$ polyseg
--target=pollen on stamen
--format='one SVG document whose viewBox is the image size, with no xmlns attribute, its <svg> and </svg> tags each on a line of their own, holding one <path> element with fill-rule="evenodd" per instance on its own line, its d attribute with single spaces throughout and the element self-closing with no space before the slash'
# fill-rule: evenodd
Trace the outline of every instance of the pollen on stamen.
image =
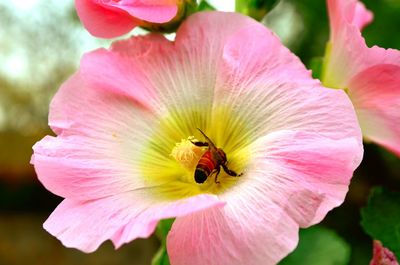
<svg viewBox="0 0 400 265">
<path fill-rule="evenodd" d="M 193 170 L 196 167 L 197 163 L 201 156 L 204 151 L 202 148 L 197 146 L 192 143 L 192 142 L 199 141 L 193 137 L 195 136 L 190 136 L 186 139 L 182 139 L 180 143 L 176 143 L 176 145 L 173 149 L 170 155 L 175 158 L 175 160 L 179 162 L 183 167 L 189 170 Z"/>
</svg>

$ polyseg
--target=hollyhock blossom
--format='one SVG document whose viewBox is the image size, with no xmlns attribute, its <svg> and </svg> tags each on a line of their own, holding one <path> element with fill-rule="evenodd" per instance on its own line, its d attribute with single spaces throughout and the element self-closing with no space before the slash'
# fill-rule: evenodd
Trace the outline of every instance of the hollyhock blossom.
<svg viewBox="0 0 400 265">
<path fill-rule="evenodd" d="M 359 2 L 355 0 L 327 0 L 330 19 L 331 35 L 326 58 L 324 64 L 322 78 L 323 84 L 329 87 L 345 89 L 354 104 L 363 134 L 366 140 L 375 142 L 387 148 L 398 155 L 400 154 L 400 51 L 392 49 L 385 49 L 375 46 L 369 49 L 359 31 L 372 20 L 372 14 Z"/>
<path fill-rule="evenodd" d="M 207 12 L 192 15 L 180 26 L 174 43 L 156 34 L 115 42 L 109 50 L 100 49 L 84 55 L 79 71 L 63 84 L 51 103 L 49 123 L 57 137 L 47 136 L 35 145 L 32 160 L 39 178 L 46 188 L 65 199 L 44 223 L 44 228 L 59 239 L 65 246 L 78 248 L 86 252 L 94 251 L 103 241 L 110 239 L 118 247 L 137 238 L 150 237 L 160 219 L 177 217 L 167 239 L 168 251 L 172 265 L 223 264 L 274 264 L 294 249 L 297 243 L 299 227 L 306 227 L 321 221 L 328 211 L 342 203 L 353 171 L 359 165 L 362 155 L 362 137 L 353 108 L 344 91 L 323 88 L 317 80 L 312 79 L 300 60 L 281 44 L 275 35 L 259 23 L 245 16 L 233 13 Z M 216 184 L 214 173 L 203 184 L 195 183 L 194 174 L 199 160 L 208 148 L 195 146 L 192 142 L 205 140 L 198 127 L 227 155 L 228 168 L 242 175 L 238 177 L 229 176 L 222 168 Z"/>
<path fill-rule="evenodd" d="M 107 38 L 111 38 L 120 36 L 131 31 L 134 27 L 142 25 L 147 22 L 160 23 L 164 23 L 170 21 L 177 13 L 178 9 L 177 5 L 184 0 L 75 0 L 76 9 L 79 17 L 86 29 L 93 35 L 97 37 Z"/>
<path fill-rule="evenodd" d="M 381 242 L 377 240 L 374 240 L 373 247 L 373 257 L 370 263 L 370 265 L 399 265 L 395 256 L 391 251 L 384 247 L 383 246 Z"/>
</svg>

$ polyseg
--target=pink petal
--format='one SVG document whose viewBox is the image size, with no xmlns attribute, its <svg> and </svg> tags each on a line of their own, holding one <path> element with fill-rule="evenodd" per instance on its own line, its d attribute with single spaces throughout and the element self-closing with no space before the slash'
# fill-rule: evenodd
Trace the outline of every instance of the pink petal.
<svg viewBox="0 0 400 265">
<path fill-rule="evenodd" d="M 85 28 L 93 35 L 97 37 L 106 38 L 111 38 L 123 35 L 133 29 L 139 22 L 138 20 L 132 17 L 126 12 L 118 8 L 114 8 L 106 6 L 98 3 L 94 0 L 75 0 L 76 10 L 77 8 L 77 13 Z"/>
<path fill-rule="evenodd" d="M 50 216 L 44 224 L 44 228 L 50 233 L 58 238 L 65 246 L 70 247 L 77 248 L 85 252 L 92 252 L 96 250 L 102 242 L 111 238 L 116 247 L 120 247 L 123 243 L 129 242 L 137 238 L 145 238 L 151 235 L 160 219 L 169 218 L 186 215 L 193 212 L 215 206 L 220 206 L 224 205 L 214 195 L 202 195 L 172 202 L 167 202 L 161 203 L 148 196 L 148 191 L 143 190 L 132 192 L 90 201 L 83 202 L 67 199 L 62 202 Z"/>
<path fill-rule="evenodd" d="M 150 22 L 159 23 L 164 23 L 170 21 L 176 14 L 178 9 L 177 6 L 177 1 L 173 0 L 152 0 L 138 1 L 126 0 L 122 0 L 118 2 L 111 2 L 107 4 L 113 6 L 120 9 L 125 11 L 133 17 Z"/>
<path fill-rule="evenodd" d="M 319 81 L 312 79 L 310 73 L 296 56 L 283 46 L 275 35 L 260 24 L 253 23 L 247 27 L 240 29 L 228 39 L 223 50 L 223 60 L 218 69 L 218 75 L 215 96 L 216 105 L 229 105 L 239 112 L 237 116 L 244 120 L 253 131 L 256 138 L 275 131 L 284 130 L 296 130 L 317 132 L 333 139 L 341 139 L 345 137 L 355 137 L 361 141 L 361 135 L 352 104 L 344 92 L 327 89 L 321 86 Z"/>
<path fill-rule="evenodd" d="M 335 35 L 339 33 L 345 26 L 350 25 L 355 26 L 358 30 L 362 30 L 365 26 L 372 22 L 373 18 L 373 13 L 367 9 L 363 3 L 357 0 L 327 0 L 327 2 L 331 27 L 331 34 L 333 34 L 333 40 L 335 37 Z"/>
<path fill-rule="evenodd" d="M 171 265 L 199 265 L 207 264 L 230 265 L 256 265 L 261 264 L 270 265 L 275 263 L 296 247 L 298 239 L 298 228 L 295 222 L 289 218 L 282 208 L 259 198 L 247 191 L 247 196 L 239 195 L 237 200 L 230 202 L 238 205 L 227 205 L 222 209 L 211 209 L 189 215 L 175 220 L 167 239 L 167 247 Z M 249 208 L 247 204 L 253 204 Z"/>
<path fill-rule="evenodd" d="M 361 127 L 366 138 L 382 145 L 400 155 L 400 74 L 400 65 L 384 64 L 379 64 L 364 71 L 353 77 L 348 84 L 350 88 L 349 93 L 350 97 L 353 98 L 353 102 L 357 111 Z"/>
<path fill-rule="evenodd" d="M 122 54 L 104 49 L 100 49 L 84 55 L 81 62 L 80 73 L 85 82 L 85 85 L 97 89 L 101 88 L 120 95 L 130 97 L 140 106 L 144 108 L 153 109 L 157 108 L 158 102 L 158 97 L 151 85 L 146 79 L 146 75 L 134 61 L 137 57 L 144 56 L 149 51 L 140 51 L 136 48 L 131 50 L 137 54 L 130 54 L 126 56 Z M 143 45 L 147 44 L 146 49 L 151 50 L 153 46 L 171 44 L 166 40 L 156 35 L 147 35 L 149 36 L 136 38 L 135 42 Z"/>
<path fill-rule="evenodd" d="M 70 198 L 91 199 L 139 188 L 145 185 L 136 178 L 142 174 L 138 172 L 138 164 L 141 156 L 140 151 L 140 145 L 147 141 L 150 134 L 154 134 L 152 124 L 155 120 L 155 111 L 161 108 L 160 103 L 151 84 L 142 71 L 135 63 L 136 59 L 142 59 L 150 53 L 162 52 L 158 48 L 172 46 L 169 42 L 159 35 L 152 34 L 145 37 L 140 37 L 127 41 L 132 49 L 128 49 L 129 55 L 118 51 L 118 46 L 122 51 L 123 42 L 117 42 L 114 46 L 114 52 L 100 49 L 85 55 L 82 60 L 80 71 L 63 85 L 51 103 L 49 119 L 49 125 L 60 137 L 47 137 L 34 146 L 34 155 L 32 160 L 39 178 L 48 189 L 61 196 Z M 147 47 L 141 49 L 143 45 Z"/>
<path fill-rule="evenodd" d="M 338 88 L 342 88 L 351 76 L 357 73 L 364 62 L 362 61 L 370 59 L 363 54 L 367 47 L 364 40 L 361 35 L 360 31 L 364 25 L 368 24 L 373 19 L 373 15 L 359 0 L 327 0 L 331 34 L 330 39 L 330 43 L 332 46 L 327 66 L 328 70 L 323 73 L 323 78 L 324 84 Z"/>
<path fill-rule="evenodd" d="M 142 23 L 141 20 L 156 23 L 164 23 L 169 21 L 175 17 L 178 9 L 176 0 L 158 0 L 136 1 L 129 0 L 115 1 L 78 0 L 75 0 L 75 3 L 78 15 L 86 29 L 93 35 L 97 37 L 108 38 L 117 37 L 126 33 L 127 33 L 140 23 Z"/>
<path fill-rule="evenodd" d="M 121 58 L 121 57 L 126 60 L 130 60 L 136 64 L 145 60 L 151 61 L 153 56 L 166 56 L 170 51 L 173 47 L 173 43 L 168 40 L 161 34 L 154 33 L 150 33 L 142 36 L 136 36 L 129 39 L 126 39 L 113 42 L 111 46 L 111 51 Z"/>
<path fill-rule="evenodd" d="M 154 89 L 159 100 L 163 104 L 159 108 L 162 113 L 171 112 L 179 123 L 164 124 L 171 127 L 172 138 L 178 141 L 188 135 L 193 135 L 199 125 L 203 127 L 210 123 L 209 115 L 212 111 L 217 65 L 220 61 L 222 49 L 227 37 L 243 26 L 256 22 L 238 14 L 213 13 L 203 12 L 192 16 L 185 21 L 178 31 L 175 44 L 165 43 L 161 45 L 155 45 L 156 41 L 150 38 L 142 42 L 135 38 L 125 41 L 118 42 L 113 45 L 113 51 L 130 58 L 130 62 L 134 64 L 136 69 L 141 69 L 143 76 L 137 75 L 133 77 L 147 80 Z M 218 30 L 213 26 L 221 22 L 225 23 L 224 30 Z M 137 57 L 136 50 L 140 51 L 141 55 Z M 155 48 L 147 49 L 143 48 L 153 46 Z M 191 111 L 182 112 L 183 108 Z M 204 34 L 207 30 L 208 34 Z"/>
<path fill-rule="evenodd" d="M 124 57 L 124 61 L 116 60 L 123 75 L 112 74 L 125 82 L 118 87 L 129 87 L 129 83 L 134 83 L 136 78 L 145 79 L 146 87 L 152 87 L 159 101 L 170 110 L 188 109 L 193 110 L 194 115 L 177 111 L 174 115 L 183 123 L 174 124 L 175 138 L 179 140 L 184 135 L 192 135 L 197 125 L 193 121 L 208 127 L 208 117 L 216 112 L 212 110 L 217 106 L 231 106 L 238 112 L 225 123 L 233 124 L 245 120 L 249 123 L 249 127 L 257 131 L 253 134 L 254 138 L 264 135 L 269 132 L 284 129 L 297 129 L 317 131 L 335 139 L 349 136 L 360 137 L 360 132 L 351 103 L 342 91 L 328 90 L 320 86 L 319 82 L 312 79 L 310 73 L 296 56 L 286 49 L 270 31 L 250 18 L 237 14 L 204 12 L 191 16 L 178 30 L 175 46 L 162 40 L 154 34 L 152 38 L 143 39 L 133 38 L 128 41 L 121 41 L 113 45 L 113 51 L 119 53 Z M 101 78 L 109 70 L 105 69 L 96 73 L 92 71 L 93 80 L 104 83 Z M 118 65 L 109 60 L 103 61 L 110 65 Z M 139 70 L 143 74 L 128 74 Z M 214 25 L 223 25 L 223 30 Z M 91 64 L 96 67 L 101 61 Z M 189 131 L 187 124 L 193 125 Z M 236 129 L 232 127 L 225 130 Z M 84 62 L 82 68 L 86 67 Z"/>
<path fill-rule="evenodd" d="M 188 264 L 194 265 L 203 264 L 237 265 L 242 264 L 275 264 L 296 247 L 298 227 L 305 227 L 319 222 L 329 210 L 343 202 L 353 170 L 361 161 L 360 143 L 353 139 L 332 140 L 315 133 L 281 131 L 264 137 L 254 144 L 252 164 L 239 184 L 220 196 L 228 204 L 223 208 L 212 208 L 183 217 L 177 218 L 168 237 L 167 245 L 171 263 L 175 265 Z"/>
<path fill-rule="evenodd" d="M 55 137 L 46 137 L 35 145 L 32 160 L 39 179 L 47 189 L 63 197 L 85 200 L 103 197 L 138 188 L 143 187 L 143 181 L 138 164 L 141 156 L 140 147 L 152 133 L 152 123 L 155 119 L 152 112 L 138 104 L 132 98 L 116 94 L 106 90 L 92 88 L 86 85 L 78 73 L 62 86 L 51 103 L 49 119 L 49 124 L 59 136 Z"/>
<path fill-rule="evenodd" d="M 306 132 L 280 131 L 266 136 L 254 144 L 253 152 L 259 155 L 254 163 L 254 168 L 260 167 L 268 174 L 272 174 L 268 178 L 275 182 L 269 190 L 276 203 L 286 202 L 284 198 L 294 198 L 288 206 L 282 205 L 301 227 L 306 227 L 321 221 L 329 210 L 340 205 L 344 200 L 353 172 L 358 166 L 362 159 L 362 147 L 357 138 L 351 137 L 334 140 L 323 136 L 319 133 L 313 132 Z"/>
<path fill-rule="evenodd" d="M 325 69 L 323 73 L 323 83 L 328 86 L 336 88 L 349 89 L 348 84 L 351 78 L 363 71 L 378 64 L 389 64 L 400 65 L 400 53 L 398 50 L 390 49 L 384 49 L 376 46 L 369 48 L 366 44 L 358 28 L 348 25 L 342 28 L 338 35 L 334 38 L 331 38 L 331 47 L 329 56 L 326 60 Z"/>
<path fill-rule="evenodd" d="M 373 245 L 373 258 L 370 263 L 370 265 L 399 265 L 395 256 L 390 250 L 384 247 L 383 246 L 381 242 L 377 240 L 374 240 Z"/>
<path fill-rule="evenodd" d="M 399 103 L 397 99 L 400 98 L 400 80 L 397 76 L 400 65 L 400 51 L 376 47 L 368 48 L 354 19 L 348 19 L 350 14 L 364 13 L 363 18 L 367 17 L 365 10 L 360 3 L 352 1 L 348 5 L 346 1 L 338 0 L 328 0 L 328 5 L 331 22 L 332 33 L 331 38 L 331 46 L 322 78 L 325 85 L 336 88 L 346 89 L 356 109 L 357 115 L 362 128 L 363 134 L 366 138 L 382 145 L 399 155 L 400 140 L 398 127 L 399 121 L 398 109 Z"/>
<path fill-rule="evenodd" d="M 370 23 L 372 22 L 373 18 L 373 13 L 367 9 L 366 8 L 364 4 L 360 2 L 357 2 L 356 5 L 355 9 L 354 7 L 354 12 L 352 16 L 352 24 L 356 25 L 360 30 L 361 30 Z"/>
</svg>

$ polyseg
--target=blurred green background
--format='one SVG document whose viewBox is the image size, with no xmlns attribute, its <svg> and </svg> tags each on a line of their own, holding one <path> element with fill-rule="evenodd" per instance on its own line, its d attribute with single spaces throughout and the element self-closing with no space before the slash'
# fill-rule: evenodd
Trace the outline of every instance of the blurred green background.
<svg viewBox="0 0 400 265">
<path fill-rule="evenodd" d="M 150 264 L 151 257 L 160 243 L 156 238 L 135 241 L 115 251 L 109 241 L 96 252 L 88 255 L 75 250 L 65 248 L 54 238 L 46 233 L 42 228 L 42 223 L 62 199 L 45 190 L 37 180 L 33 169 L 29 162 L 33 144 L 47 134 L 52 134 L 47 125 L 48 103 L 60 85 L 64 81 L 77 69 L 81 55 L 85 52 L 100 46 L 108 46 L 110 41 L 96 39 L 88 34 L 81 25 L 74 11 L 73 1 L 45 0 L 0 0 L 0 265 L 25 264 Z M 364 206 L 371 188 L 375 186 L 386 186 L 396 189 L 400 188 L 400 159 L 374 144 L 366 144 L 365 149 L 365 158 L 354 176 L 345 204 L 329 213 L 321 225 L 332 230 L 350 245 L 350 264 L 355 265 L 368 264 L 371 257 L 372 241 L 363 231 L 360 226 L 360 208 Z M 262 20 L 279 35 L 284 43 L 308 65 L 313 57 L 322 56 L 329 33 L 326 13 L 325 0 L 283 0 Z M 400 49 L 400 0 L 364 0 L 367 7 L 374 12 L 375 18 L 373 23 L 364 30 L 364 35 L 369 45 Z M 319 262 L 314 265 L 328 265 L 332 263 Z"/>
</svg>

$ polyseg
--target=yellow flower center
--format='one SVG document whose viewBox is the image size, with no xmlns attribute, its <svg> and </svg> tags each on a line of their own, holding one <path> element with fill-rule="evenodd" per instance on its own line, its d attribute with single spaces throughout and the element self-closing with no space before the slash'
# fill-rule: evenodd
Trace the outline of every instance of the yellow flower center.
<svg viewBox="0 0 400 265">
<path fill-rule="evenodd" d="M 246 122 L 240 122 L 240 115 L 233 115 L 232 109 L 222 108 L 212 112 L 211 120 L 205 113 L 194 111 L 186 111 L 184 117 L 175 113 L 171 113 L 160 121 L 156 134 L 152 136 L 142 153 L 141 167 L 146 187 L 153 187 L 156 195 L 168 200 L 180 199 L 204 193 L 219 194 L 225 191 L 247 176 L 244 171 L 250 157 L 250 138 L 245 127 Z M 201 128 L 208 137 L 213 141 L 217 148 L 221 148 L 227 155 L 227 167 L 239 174 L 244 173 L 241 177 L 234 177 L 227 174 L 221 166 L 218 178 L 219 183 L 215 182 L 216 172 L 211 173 L 205 182 L 201 184 L 195 182 L 194 174 L 199 161 L 203 154 L 207 151 L 209 147 L 198 147 L 191 142 L 205 142 L 204 136 L 196 128 Z M 214 121 L 211 126 L 209 120 Z"/>
</svg>

